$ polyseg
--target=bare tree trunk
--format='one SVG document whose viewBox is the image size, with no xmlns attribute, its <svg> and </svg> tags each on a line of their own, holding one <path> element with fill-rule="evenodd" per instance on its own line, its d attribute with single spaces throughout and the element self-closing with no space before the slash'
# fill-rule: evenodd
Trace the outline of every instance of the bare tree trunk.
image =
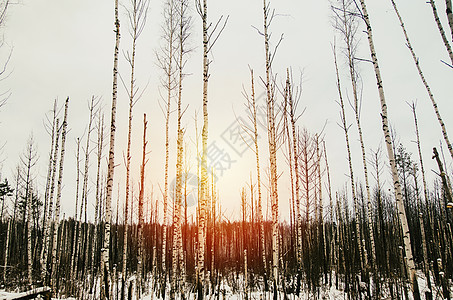
<svg viewBox="0 0 453 300">
<path fill-rule="evenodd" d="M 167 98 L 165 112 L 165 150 L 166 156 L 165 160 L 163 204 L 163 223 L 162 225 L 163 229 L 162 252 L 162 270 L 166 270 L 167 237 L 167 227 L 168 219 L 167 221 L 168 203 L 168 178 L 169 156 L 169 126 L 172 91 L 174 88 L 174 61 L 173 63 L 175 48 L 174 42 L 175 42 L 176 21 L 175 14 L 175 5 L 173 0 L 168 0 L 165 4 L 164 12 L 163 13 L 165 18 L 164 33 L 165 45 L 162 50 L 162 59 L 158 56 L 161 66 L 165 73 L 166 77 Z M 164 285 L 166 285 L 166 279 L 164 279 Z M 166 271 L 164 275 L 166 277 Z"/>
<path fill-rule="evenodd" d="M 423 187 L 424 197 L 424 202 L 428 204 L 428 193 L 426 181 L 423 161 L 422 157 L 420 137 L 419 133 L 418 122 L 416 112 L 416 107 L 415 103 L 411 103 L 411 108 L 413 113 L 415 126 L 416 140 L 419 158 L 420 169 L 422 174 Z M 432 291 L 430 274 L 429 269 L 428 254 L 427 250 L 426 237 L 424 226 L 423 216 L 421 212 L 419 212 L 419 217 L 420 227 L 422 239 L 423 255 L 424 259 L 424 267 L 425 275 L 427 279 L 429 292 L 432 298 Z M 421 207 L 421 203 L 420 201 L 419 207 Z M 415 178 L 414 176 L 414 180 L 418 180 Z"/>
<path fill-rule="evenodd" d="M 300 211 L 300 192 L 299 169 L 299 164 L 297 148 L 296 129 L 296 125 L 297 119 L 301 116 L 298 116 L 296 111 L 297 107 L 299 94 L 294 95 L 293 90 L 292 82 L 292 78 L 290 78 L 289 70 L 287 70 L 287 96 L 289 108 L 288 112 L 290 119 L 289 121 L 291 126 L 292 140 L 292 154 L 294 162 L 295 186 L 295 216 L 296 234 L 297 240 L 296 244 L 297 254 L 297 258 L 300 272 L 299 279 L 301 275 L 302 263 L 302 219 Z"/>
<path fill-rule="evenodd" d="M 100 178 L 102 155 L 104 144 L 103 145 L 104 137 L 104 115 L 99 114 L 98 128 L 97 135 L 97 164 L 96 187 L 96 202 L 95 209 L 94 230 L 93 237 L 94 237 L 92 249 L 91 259 L 92 263 L 91 268 L 92 277 L 95 278 L 95 254 L 97 250 L 98 232 L 98 225 L 100 222 L 99 217 L 100 205 L 102 198 L 101 178 Z"/>
<path fill-rule="evenodd" d="M 120 24 L 118 16 L 118 0 L 115 0 L 115 32 L 116 36 L 114 54 L 113 77 L 112 107 L 111 112 L 110 140 L 107 177 L 107 186 L 105 204 L 105 216 L 104 239 L 101 263 L 101 292 L 100 296 L 101 300 L 109 299 L 108 291 L 109 277 L 109 260 L 110 238 L 111 216 L 111 204 L 113 183 L 114 171 L 114 151 L 116 124 L 117 82 L 118 72 L 118 55 L 120 39 Z"/>
<path fill-rule="evenodd" d="M 58 156 L 59 146 L 59 138 L 60 134 L 59 123 L 59 118 L 56 121 L 56 136 L 54 148 L 53 152 L 52 167 L 52 173 L 50 185 L 50 189 L 48 197 L 49 197 L 48 202 L 48 213 L 45 220 L 46 224 L 44 231 L 43 245 L 41 267 L 41 275 L 44 283 L 46 283 L 46 279 L 50 275 L 47 268 L 48 254 L 50 245 L 51 225 L 52 218 L 53 200 L 55 188 L 55 182 L 56 168 Z"/>
<path fill-rule="evenodd" d="M 258 216 L 259 236 L 259 247 L 261 251 L 260 254 L 262 262 L 263 274 L 264 287 L 265 291 L 268 291 L 267 270 L 266 256 L 265 245 L 264 228 L 263 213 L 262 203 L 261 180 L 260 168 L 259 151 L 258 137 L 257 118 L 257 114 L 255 93 L 254 82 L 254 73 L 252 69 L 250 70 L 251 76 L 251 98 L 252 99 L 248 100 L 247 107 L 250 113 L 253 124 L 253 140 L 255 149 L 254 149 L 256 160 L 257 183 L 258 199 L 258 203 L 257 212 Z"/>
<path fill-rule="evenodd" d="M 64 163 L 65 147 L 67 128 L 67 115 L 69 100 L 69 96 L 65 102 L 64 118 L 63 120 L 61 142 L 61 148 L 59 166 L 59 171 L 57 185 L 57 196 L 55 206 L 55 213 L 54 217 L 55 223 L 53 231 L 52 261 L 52 266 L 51 287 L 54 293 L 56 293 L 57 277 L 57 244 L 59 223 L 60 213 L 60 204 L 62 185 L 63 169 Z"/>
<path fill-rule="evenodd" d="M 75 212 L 74 221 L 75 225 L 73 237 L 73 242 L 71 262 L 70 269 L 70 281 L 74 283 L 74 276 L 75 272 L 74 268 L 76 264 L 77 254 L 76 256 L 77 247 L 76 249 L 77 244 L 76 240 L 79 233 L 79 224 L 77 216 L 78 216 L 77 212 L 78 206 L 79 191 L 80 175 L 80 158 L 79 160 L 80 154 L 80 138 L 77 138 L 76 165 L 76 183 L 75 208 Z"/>
<path fill-rule="evenodd" d="M 45 277 L 45 272 L 46 271 L 42 270 L 46 268 L 45 263 L 47 262 L 43 260 L 43 256 L 44 252 L 46 236 L 44 235 L 48 232 L 47 227 L 47 217 L 52 211 L 52 207 L 49 208 L 49 197 L 52 181 L 53 161 L 54 155 L 55 141 L 58 134 L 58 127 L 56 124 L 58 111 L 57 113 L 57 102 L 55 99 L 54 104 L 52 111 L 52 121 L 48 120 L 51 127 L 47 129 L 50 130 L 51 140 L 51 148 L 49 154 L 49 159 L 48 170 L 46 180 L 46 185 L 44 206 L 43 221 L 42 230 L 43 238 L 42 236 L 43 246 L 40 255 L 41 271 L 43 275 L 43 280 Z"/>
<path fill-rule="evenodd" d="M 446 13 L 447 17 L 451 32 L 453 38 L 453 16 L 452 5 L 451 0 L 446 0 Z"/>
<path fill-rule="evenodd" d="M 374 282 L 376 286 L 377 280 L 376 256 L 373 227 L 371 201 L 371 195 L 369 183 L 365 148 L 362 131 L 360 117 L 360 103 L 357 79 L 358 76 L 355 61 L 355 54 L 356 32 L 355 32 L 352 24 L 348 22 L 347 9 L 347 5 L 344 0 L 342 2 L 343 6 L 342 9 L 345 40 L 347 51 L 347 55 L 349 70 L 349 74 L 352 86 L 354 102 L 353 108 L 355 115 L 362 155 L 362 161 L 364 173 L 367 198 L 367 227 L 371 245 L 372 266 L 371 266 L 374 276 Z M 351 18 L 350 22 L 355 22 L 355 20 Z M 355 19 L 355 16 L 350 17 Z"/>
<path fill-rule="evenodd" d="M 277 139 L 276 135 L 275 116 L 274 107 L 275 109 L 275 93 L 274 95 L 275 86 L 272 81 L 272 59 L 271 52 L 269 48 L 269 39 L 268 28 L 272 20 L 272 16 L 269 16 L 269 5 L 263 0 L 263 14 L 265 54 L 266 77 L 265 84 L 267 99 L 267 120 L 269 149 L 270 169 L 270 189 L 272 213 L 272 258 L 274 297 L 276 297 L 278 284 L 278 266 L 279 262 L 278 247 L 278 198 L 277 181 L 278 177 L 277 172 L 277 166 L 276 155 L 277 147 L 276 143 Z"/>
<path fill-rule="evenodd" d="M 144 217 L 143 213 L 144 191 L 145 187 L 144 184 L 146 160 L 146 144 L 147 146 L 146 133 L 147 127 L 146 114 L 144 114 L 143 144 L 142 159 L 141 169 L 140 174 L 140 182 L 139 201 L 138 205 L 139 205 L 138 213 L 139 211 L 138 222 L 138 240 L 139 244 L 138 251 L 137 281 L 137 290 L 136 295 L 138 300 L 141 296 L 143 285 L 142 283 L 144 259 L 144 252 L 145 252 L 143 235 Z"/>
<path fill-rule="evenodd" d="M 342 94 L 340 79 L 337 63 L 335 45 L 334 47 L 334 57 L 335 67 L 337 79 L 337 85 L 339 97 L 340 100 L 342 128 L 345 134 L 346 145 L 347 149 L 349 166 L 349 170 L 351 183 L 351 188 L 353 199 L 354 208 L 355 216 L 355 226 L 356 242 L 359 248 L 360 265 L 361 275 L 364 276 L 364 265 L 363 248 L 361 240 L 360 220 L 359 216 L 358 201 L 356 193 L 356 188 L 354 178 L 352 162 L 352 157 L 350 147 L 349 137 L 348 133 L 349 125 L 348 127 L 345 113 L 344 102 Z"/>
<path fill-rule="evenodd" d="M 449 140 L 445 125 L 442 119 L 436 102 L 429 86 L 424 76 L 420 66 L 418 58 L 416 56 L 411 43 L 408 36 L 402 19 L 397 8 L 395 1 L 391 0 L 394 10 L 397 15 L 405 37 L 407 45 L 411 53 L 413 60 L 418 72 L 421 79 L 427 91 L 429 97 L 431 101 L 442 132 L 442 134 L 447 145 L 449 152 L 453 160 L 453 147 Z M 453 59 L 452 62 L 453 65 Z"/>
<path fill-rule="evenodd" d="M 334 208 L 332 198 L 331 184 L 330 171 L 328 162 L 326 144 L 324 140 L 323 142 L 324 154 L 324 158 L 326 165 L 327 176 L 328 184 L 329 204 L 330 210 L 331 234 L 330 258 L 329 264 L 330 270 L 330 275 L 332 272 L 332 265 L 338 266 L 337 261 L 337 252 L 335 248 L 335 244 L 334 221 L 334 217 L 333 212 Z M 337 268 L 335 271 L 338 272 Z"/>
<path fill-rule="evenodd" d="M 77 262 L 79 258 L 79 253 L 81 253 L 84 268 L 85 268 L 85 259 L 83 259 L 87 257 L 86 251 L 82 248 L 86 243 L 86 239 L 82 246 L 83 226 L 87 226 L 87 209 L 88 187 L 89 156 L 91 152 L 90 147 L 90 140 L 92 129 L 92 125 L 95 112 L 95 108 L 97 104 L 95 101 L 96 98 L 93 96 L 90 101 L 88 106 L 89 110 L 89 119 L 85 152 L 84 172 L 82 186 L 82 199 L 80 209 L 80 222 L 77 223 L 77 228 L 80 228 L 79 232 L 77 245 L 75 253 L 75 263 L 74 267 L 76 275 L 79 275 L 79 270 Z M 82 223 L 82 208 L 84 208 L 84 223 Z M 85 271 L 86 270 L 82 270 L 82 278 Z"/>
<path fill-rule="evenodd" d="M 429 2 L 432 8 L 434 18 L 445 47 L 449 56 L 451 64 L 451 68 L 453 65 L 453 52 L 450 44 L 446 36 L 444 29 L 440 20 L 438 14 L 435 2 L 435 0 L 429 0 Z M 451 12 L 451 8 L 450 10 L 450 14 L 448 14 L 448 3 L 447 6 L 447 17 L 449 18 L 449 22 L 450 22 Z M 452 30 L 452 34 L 453 36 L 453 32 Z M 445 0 L 448 1 L 450 0 Z"/>
<path fill-rule="evenodd" d="M 6 282 L 6 277 L 8 265 L 10 239 L 10 237 L 12 229 L 12 220 L 10 217 L 8 220 L 7 231 L 7 233 L 5 247 L 4 267 L 3 272 L 3 281 Z"/>
<path fill-rule="evenodd" d="M 444 190 L 445 196 L 448 202 L 453 202 L 452 196 L 452 192 L 450 186 L 450 184 L 445 171 L 444 170 L 443 165 L 440 159 L 436 148 L 434 146 L 433 151 L 433 159 L 435 159 L 438 165 L 439 171 L 440 171 L 440 175 L 442 182 Z"/>
<path fill-rule="evenodd" d="M 27 254 L 28 262 L 27 266 L 28 282 L 31 288 L 33 286 L 32 271 L 33 267 L 32 252 L 32 246 L 31 248 L 32 242 L 32 196 L 33 198 L 32 186 L 30 185 L 26 196 L 27 200 Z"/>
<path fill-rule="evenodd" d="M 208 21 L 207 0 L 203 0 L 203 7 L 201 7 L 201 3 L 198 1 L 198 7 L 199 13 L 202 19 L 203 29 L 203 102 L 202 100 L 203 108 L 202 146 L 201 165 L 200 198 L 199 199 L 200 207 L 198 225 L 198 263 L 197 267 L 198 273 L 197 284 L 198 282 L 197 292 L 198 296 L 197 299 L 202 300 L 204 297 L 204 288 L 203 284 L 205 276 L 204 262 L 205 258 L 205 230 L 206 208 L 208 190 L 207 189 L 208 182 L 207 165 L 207 151 L 208 129 L 208 89 L 209 71 L 208 48 Z"/>
<path fill-rule="evenodd" d="M 382 127 L 385 138 L 389 160 L 392 173 L 394 188 L 396 202 L 397 204 L 398 214 L 403 235 L 404 246 L 406 258 L 411 280 L 413 293 L 416 300 L 420 299 L 417 278 L 415 270 L 415 264 L 413 259 L 409 229 L 400 186 L 393 148 L 389 130 L 388 121 L 387 106 L 384 93 L 383 84 L 381 76 L 373 40 L 372 29 L 366 7 L 365 0 L 360 0 L 363 16 L 363 18 L 367 28 L 367 35 L 369 43 L 370 51 L 371 56 L 375 72 L 381 107 Z"/>
<path fill-rule="evenodd" d="M 178 286 L 180 286 L 181 295 L 184 299 L 183 285 L 181 285 L 181 278 L 183 283 L 185 282 L 185 278 L 182 276 L 177 276 L 184 272 L 183 267 L 182 222 L 181 211 L 182 202 L 183 158 L 184 160 L 183 140 L 184 130 L 181 125 L 181 120 L 183 115 L 182 104 L 182 84 L 184 76 L 184 68 L 186 61 L 185 57 L 188 52 L 186 46 L 188 35 L 188 29 L 190 26 L 190 20 L 187 16 L 188 2 L 184 0 L 178 5 L 179 29 L 177 33 L 178 46 L 179 48 L 177 52 L 178 58 L 177 65 L 178 73 L 177 86 L 178 90 L 177 111 L 177 146 L 176 177 L 174 217 L 174 221 L 173 262 L 173 270 L 172 293 L 176 293 Z"/>
</svg>

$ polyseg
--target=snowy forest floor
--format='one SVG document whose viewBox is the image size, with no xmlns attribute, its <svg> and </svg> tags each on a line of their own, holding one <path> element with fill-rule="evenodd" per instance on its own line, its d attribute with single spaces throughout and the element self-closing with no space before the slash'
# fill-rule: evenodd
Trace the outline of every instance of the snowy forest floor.
<svg viewBox="0 0 453 300">
<path fill-rule="evenodd" d="M 275 299 L 272 291 L 250 291 L 246 293 L 243 276 L 239 276 L 239 280 L 232 282 L 230 276 L 224 276 L 216 287 L 211 287 L 204 299 L 211 300 L 232 300 Z M 277 299 L 281 300 L 302 299 L 368 299 L 366 283 L 359 282 L 360 288 L 360 295 L 354 295 L 350 294 L 346 291 L 344 282 L 340 281 L 337 288 L 335 283 L 329 284 L 323 284 L 313 292 L 303 286 L 298 297 L 295 293 L 285 292 L 283 288 L 278 292 Z M 151 300 L 170 299 L 183 299 L 179 293 L 175 296 L 170 296 L 170 285 L 167 284 L 165 299 L 160 295 L 159 286 L 153 284 L 154 280 L 146 280 L 143 296 L 137 297 L 136 280 L 136 276 L 131 276 L 128 280 L 129 292 L 127 299 Z M 382 279 L 381 286 L 381 291 L 379 299 L 405 299 L 410 300 L 414 299 L 412 294 L 408 285 L 404 286 L 401 282 L 394 282 L 393 284 L 388 280 Z M 0 289 L 0 300 L 23 299 L 24 296 L 44 291 L 47 288 L 38 288 L 26 291 L 20 291 L 17 287 L 17 291 L 7 291 Z M 422 271 L 417 272 L 421 299 L 426 299 L 425 293 L 429 291 L 427 281 Z M 97 279 L 97 283 L 92 293 L 80 291 L 79 299 L 100 299 L 99 292 L 100 281 Z M 117 300 L 121 299 L 121 278 L 111 286 L 111 300 Z M 442 288 L 437 286 L 433 286 L 432 299 L 436 300 L 447 299 L 442 296 Z M 196 292 L 191 288 L 188 285 L 185 290 L 186 299 L 197 299 Z M 60 295 L 54 300 L 63 299 L 77 299 Z M 449 281 L 450 293 L 453 293 L 452 284 Z M 26 299 L 44 299 L 40 297 Z M 150 273 L 147 279 L 151 279 Z M 434 282 L 433 276 L 430 282 Z"/>
</svg>

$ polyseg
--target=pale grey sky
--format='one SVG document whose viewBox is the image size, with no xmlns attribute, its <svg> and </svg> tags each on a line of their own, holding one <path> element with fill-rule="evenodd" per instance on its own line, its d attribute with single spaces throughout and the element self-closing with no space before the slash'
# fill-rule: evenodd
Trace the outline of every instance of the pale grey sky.
<svg viewBox="0 0 453 300">
<path fill-rule="evenodd" d="M 44 130 L 43 121 L 55 98 L 59 99 L 60 106 L 69 95 L 69 129 L 63 184 L 62 211 L 68 216 L 73 216 L 75 193 L 75 139 L 84 134 L 88 121 L 87 104 L 92 95 L 102 96 L 107 125 L 110 115 L 114 35 L 113 30 L 113 1 L 101 0 L 60 1 L 23 0 L 21 4 L 10 7 L 4 34 L 8 45 L 2 48 L 3 57 L 14 46 L 9 68 L 12 72 L 9 78 L 0 82 L 1 90 L 11 89 L 12 94 L 6 106 L 0 109 L 0 140 L 5 142 L 2 175 L 12 181 L 12 173 L 32 131 L 37 144 L 40 160 L 36 172 L 40 194 L 44 192 L 50 138 Z M 309 1 L 281 0 L 270 2 L 277 14 L 272 26 L 274 46 L 281 33 L 285 35 L 274 60 L 274 72 L 281 84 L 287 67 L 291 67 L 296 78 L 303 71 L 303 90 L 299 109 L 306 109 L 298 124 L 309 129 L 312 133 L 319 132 L 326 123 L 325 134 L 334 191 L 340 189 L 348 180 L 347 159 L 343 132 L 337 124 L 340 120 L 331 44 L 334 36 L 329 1 Z M 209 17 L 213 22 L 221 15 L 229 15 L 228 24 L 213 50 L 209 88 L 209 144 L 214 143 L 235 161 L 219 180 L 218 186 L 223 207 L 229 217 L 240 212 L 240 191 L 249 179 L 250 171 L 255 177 L 254 154 L 246 150 L 241 156 L 226 144 L 221 134 L 239 117 L 245 117 L 243 105 L 242 87 L 249 87 L 249 64 L 255 71 L 256 76 L 264 75 L 264 52 L 263 39 L 252 26 L 262 28 L 262 1 L 211 1 L 209 3 Z M 377 54 L 380 61 L 391 122 L 406 147 L 417 159 L 412 114 L 405 101 L 417 101 L 424 156 L 427 170 L 436 169 L 431 157 L 432 146 L 438 146 L 441 139 L 440 129 L 425 90 L 416 72 L 390 1 L 368 1 L 368 8 L 375 36 Z M 155 51 L 158 47 L 163 1 L 151 0 L 148 22 L 137 46 L 137 84 L 148 88 L 134 109 L 132 180 L 138 181 L 141 150 L 143 113 L 147 113 L 149 122 L 149 161 L 147 171 L 147 183 L 150 193 L 152 184 L 155 197 L 161 198 L 159 186 L 163 187 L 164 151 L 164 117 L 159 106 L 159 77 L 162 73 L 156 66 Z M 453 133 L 451 114 L 453 107 L 449 92 L 453 71 L 439 61 L 448 58 L 433 19 L 430 6 L 424 1 L 400 0 L 398 4 L 426 77 L 432 88 L 448 130 Z M 195 139 L 193 118 L 195 111 L 201 112 L 202 89 L 201 72 L 201 30 L 199 17 L 192 8 L 194 22 L 191 43 L 194 48 L 187 67 L 188 76 L 184 83 L 183 102 L 190 105 L 182 121 L 187 130 L 187 142 L 192 143 Z M 379 101 L 372 64 L 360 63 L 360 69 L 364 84 L 362 122 L 367 150 L 375 150 L 382 141 Z M 120 85 L 117 120 L 116 164 L 114 192 L 114 204 L 119 181 L 121 199 L 124 194 L 124 174 L 123 153 L 126 148 L 128 101 L 124 88 Z M 278 161 L 278 171 L 283 173 L 279 182 L 281 216 L 288 217 L 288 169 L 282 155 Z M 360 147 L 354 125 L 350 131 L 355 171 L 360 181 L 362 177 Z M 121 8 L 121 51 L 131 48 L 124 8 Z M 175 115 L 172 115 L 170 182 L 175 174 Z M 95 156 L 91 157 L 89 205 L 94 206 Z M 359 53 L 365 59 L 369 58 L 366 34 L 362 33 Z M 261 166 L 265 175 L 268 150 L 266 144 L 261 143 Z M 129 79 L 129 68 L 121 55 L 120 72 L 126 83 Z M 353 112 L 348 106 L 347 117 L 353 123 Z M 262 85 L 257 84 L 257 95 L 263 93 Z M 192 158 L 192 171 L 196 168 L 196 159 Z M 350 90 L 345 76 L 342 85 Z M 443 3 L 439 2 L 439 13 L 444 11 Z M 262 142 L 266 142 L 266 134 L 262 131 Z"/>
</svg>

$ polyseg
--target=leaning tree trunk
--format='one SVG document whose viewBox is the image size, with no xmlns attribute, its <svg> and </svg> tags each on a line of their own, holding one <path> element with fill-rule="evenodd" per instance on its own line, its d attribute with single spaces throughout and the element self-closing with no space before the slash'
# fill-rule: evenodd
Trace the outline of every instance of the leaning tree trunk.
<svg viewBox="0 0 453 300">
<path fill-rule="evenodd" d="M 109 299 L 108 291 L 109 279 L 109 260 L 110 238 L 111 216 L 111 204 L 113 183 L 114 171 L 114 155 L 115 135 L 116 127 L 115 123 L 116 119 L 117 85 L 118 69 L 118 57 L 120 38 L 120 24 L 118 16 L 118 0 L 115 0 L 115 29 L 116 39 L 114 53 L 113 78 L 112 106 L 111 113 L 110 142 L 107 175 L 107 186 L 105 204 L 105 220 L 103 249 L 101 263 L 101 300 Z"/>
<path fill-rule="evenodd" d="M 424 76 L 420 66 L 419 61 L 415 54 L 415 52 L 410 41 L 407 33 L 402 19 L 400 15 L 394 0 L 391 0 L 394 10 L 397 15 L 405 37 L 407 45 L 410 51 L 416 67 L 420 77 L 424 85 L 432 104 L 442 132 L 442 134 L 447 145 L 449 151 L 453 160 L 453 147 L 449 140 L 445 125 L 441 116 L 436 102 L 429 86 Z M 453 65 L 453 60 L 452 63 Z"/>
<path fill-rule="evenodd" d="M 446 11 L 447 17 L 453 39 L 453 18 L 452 5 L 451 0 L 446 0 Z"/>
<path fill-rule="evenodd" d="M 453 67 L 453 52 L 450 44 L 446 36 L 446 34 L 441 22 L 439 18 L 435 2 L 435 0 L 430 0 L 429 2 L 432 8 L 434 18 L 440 34 L 450 59 L 451 65 L 449 66 Z M 448 13 L 448 5 L 447 7 L 447 11 Z M 450 17 L 447 13 L 447 15 L 450 19 Z M 451 9 L 450 11 L 450 16 L 451 14 Z M 450 0 L 445 0 L 448 1 Z M 453 35 L 453 30 L 452 33 Z"/>
<path fill-rule="evenodd" d="M 371 25 L 366 7 L 365 0 L 360 0 L 363 16 L 363 18 L 367 28 L 367 34 L 373 66 L 375 72 L 381 107 L 382 128 L 385 139 L 392 175 L 395 195 L 397 206 L 398 214 L 403 235 L 404 247 L 413 292 L 416 300 L 420 299 L 418 287 L 417 276 L 415 270 L 415 265 L 412 253 L 410 234 L 402 196 L 401 187 L 398 176 L 398 172 L 395 159 L 392 142 L 389 129 L 388 120 L 387 107 L 381 75 L 374 44 Z"/>
</svg>

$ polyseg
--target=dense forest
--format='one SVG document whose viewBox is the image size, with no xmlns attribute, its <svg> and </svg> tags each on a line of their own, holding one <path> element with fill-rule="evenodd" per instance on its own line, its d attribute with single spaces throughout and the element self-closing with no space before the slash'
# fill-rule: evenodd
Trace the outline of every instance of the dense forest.
<svg viewBox="0 0 453 300">
<path fill-rule="evenodd" d="M 209 142 L 209 122 L 218 112 L 208 110 L 211 65 L 216 65 L 212 53 L 228 25 L 229 17 L 208 18 L 208 0 L 163 0 L 161 6 L 152 6 L 149 0 L 131 0 L 127 4 L 114 0 L 112 97 L 109 111 L 100 97 L 94 96 L 88 100 L 88 113 L 71 119 L 86 125 L 84 134 L 76 138 L 76 166 L 66 163 L 72 98 L 55 101 L 43 118 L 48 137 L 46 142 L 36 141 L 32 134 L 20 155 L 15 172 L 8 177 L 0 172 L 0 299 L 19 299 L 21 293 L 51 295 L 56 298 L 103 299 L 451 299 L 453 292 L 453 204 L 451 183 L 453 150 L 447 131 L 450 111 L 441 111 L 411 40 L 396 0 L 389 0 L 400 25 L 401 37 L 419 80 L 412 84 L 423 86 L 433 111 L 418 111 L 416 101 L 406 102 L 413 118 L 409 125 L 417 151 L 412 153 L 392 125 L 384 92 L 387 82 L 382 76 L 373 34 L 373 11 L 367 12 L 367 0 L 330 0 L 330 14 L 336 37 L 331 45 L 337 95 L 335 100 L 339 114 L 337 122 L 342 131 L 344 144 L 332 145 L 324 131 L 312 132 L 303 125 L 303 81 L 289 65 L 283 75 L 273 71 L 283 37 L 273 33 L 273 22 L 278 14 L 269 1 L 262 1 L 262 27 L 254 28 L 261 39 L 264 52 L 261 66 L 249 67 L 249 81 L 243 84 L 243 107 L 247 118 L 236 118 L 239 143 L 253 153 L 253 168 L 248 170 L 250 177 L 237 194 L 239 206 L 234 217 L 224 207 L 229 200 L 218 187 L 218 182 L 225 169 L 212 155 L 220 155 Z M 149 11 L 158 7 L 162 10 L 161 44 L 155 54 L 160 76 L 161 101 L 154 106 L 163 111 L 165 123 L 151 126 L 146 114 L 135 107 L 144 89 L 137 84 L 136 59 Z M 194 136 L 190 136 L 185 120 L 188 103 L 184 88 L 191 71 L 186 69 L 194 47 L 189 42 L 194 31 L 198 31 L 202 40 L 197 50 L 202 52 L 201 128 L 196 119 Z M 449 61 L 442 61 L 444 68 L 453 68 L 453 16 L 451 0 L 445 0 L 445 10 L 439 10 L 434 0 L 429 0 L 433 18 L 422 22 L 434 22 L 443 42 Z M 361 110 L 366 94 L 378 94 L 382 145 L 374 150 L 365 144 L 367 119 L 361 118 Z M 147 179 L 147 172 L 153 172 L 150 131 L 163 131 L 165 157 L 160 157 L 164 170 L 158 192 Z M 331 184 L 336 173 L 329 167 L 329 156 L 341 148 L 346 153 L 348 164 L 341 187 Z M 117 151 L 117 110 L 119 101 L 128 103 L 127 138 L 124 152 Z M 427 156 L 422 150 L 424 139 L 419 127 L 428 127 L 440 132 L 443 139 Z M 76 186 L 70 202 L 75 208 L 73 216 L 61 208 L 64 185 Z M 361 64 L 368 63 L 373 76 L 373 90 L 364 90 Z M 12 3 L 4 0 L 0 2 L 0 23 L 7 28 L 6 16 Z M 439 124 L 419 123 L 419 113 L 434 114 Z M 120 53 L 122 35 L 130 34 L 129 51 Z M 37 174 L 38 159 L 47 161 L 46 174 Z M 63 172 L 76 172 L 75 182 L 63 182 Z M 120 74 L 118 65 L 121 60 L 127 64 L 130 73 Z M 9 100 L 9 91 L 1 95 L 0 112 Z M 37 147 L 48 147 L 48 157 L 39 157 Z M 131 140 L 140 138 L 140 152 L 134 151 Z M 289 181 L 289 196 L 282 191 L 282 180 Z M 119 85 L 127 91 L 127 99 L 118 96 Z M 133 126 L 133 118 L 140 119 L 141 127 Z M 8 58 L 1 76 L 7 76 Z M 46 182 L 43 190 L 38 183 L 43 177 Z M 189 142 L 195 143 L 195 151 L 189 151 Z M 139 170 L 133 169 L 133 161 L 139 162 Z M 119 165 L 126 171 L 118 176 Z M 120 22 L 121 14 L 126 14 L 125 22 Z M 3 131 L 9 125 L 0 122 Z"/>
</svg>

